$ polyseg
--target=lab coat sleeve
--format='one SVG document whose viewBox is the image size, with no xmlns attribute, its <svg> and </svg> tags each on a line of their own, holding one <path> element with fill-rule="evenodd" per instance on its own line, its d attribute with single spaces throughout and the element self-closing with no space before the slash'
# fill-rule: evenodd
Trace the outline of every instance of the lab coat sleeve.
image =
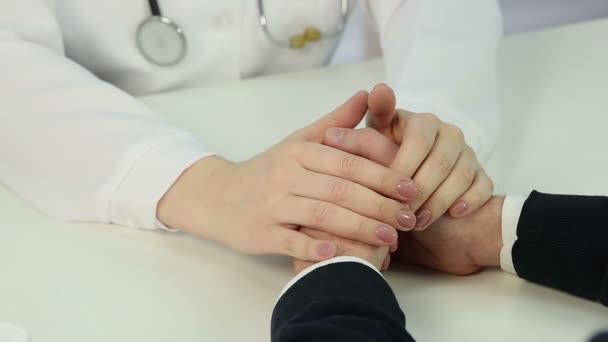
<svg viewBox="0 0 608 342">
<path fill-rule="evenodd" d="M 156 208 L 158 201 L 179 175 L 194 162 L 209 155 L 209 151 L 191 134 L 173 126 L 129 95 L 115 87 L 98 79 L 91 73 L 64 55 L 61 31 L 54 14 L 53 3 L 39 0 L 3 0 L 0 13 L 0 117 L 0 181 L 45 213 L 68 220 L 114 223 L 144 228 L 156 228 Z"/>
<path fill-rule="evenodd" d="M 385 0 L 367 2 L 379 35 L 384 57 L 388 84 L 396 90 L 398 107 L 415 112 L 428 112 L 436 114 L 443 121 L 454 124 L 462 129 L 468 144 L 475 150 L 481 159 L 488 156 L 500 132 L 502 120 L 498 109 L 496 91 L 496 57 L 498 44 L 502 33 L 502 20 L 497 0 L 471 0 L 463 1 L 441 0 Z"/>
</svg>

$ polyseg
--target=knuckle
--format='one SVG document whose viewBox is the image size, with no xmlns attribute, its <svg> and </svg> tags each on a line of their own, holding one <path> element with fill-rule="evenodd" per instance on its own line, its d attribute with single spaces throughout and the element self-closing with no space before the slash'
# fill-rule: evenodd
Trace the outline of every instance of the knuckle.
<svg viewBox="0 0 608 342">
<path fill-rule="evenodd" d="M 495 187 L 495 185 L 493 181 L 489 178 L 488 179 L 487 191 L 490 195 L 494 193 Z"/>
<path fill-rule="evenodd" d="M 356 226 L 356 230 L 355 234 L 356 234 L 355 238 L 360 241 L 364 241 L 367 235 L 367 221 L 364 219 L 360 219 L 357 224 Z"/>
<path fill-rule="evenodd" d="M 390 206 L 387 200 L 380 200 L 377 205 L 376 208 L 375 213 L 376 211 L 376 217 L 381 217 L 385 216 L 385 214 L 389 209 Z"/>
<path fill-rule="evenodd" d="M 495 185 L 492 179 L 482 170 L 480 170 L 476 176 L 476 177 L 480 178 L 478 180 L 480 184 L 481 191 L 489 196 L 494 193 L 495 187 Z"/>
<path fill-rule="evenodd" d="M 433 143 L 428 137 L 421 134 L 417 133 L 408 138 L 406 138 L 409 142 L 410 143 L 414 145 L 421 150 L 426 151 L 430 151 L 432 147 Z"/>
<path fill-rule="evenodd" d="M 311 214 L 312 222 L 317 225 L 321 225 L 326 222 L 329 216 L 330 212 L 329 206 L 323 203 L 315 203 L 311 208 Z"/>
<path fill-rule="evenodd" d="M 361 162 L 360 158 L 354 155 L 349 155 L 342 158 L 339 165 L 344 175 L 349 176 L 350 176 L 354 175 L 359 168 L 360 168 Z"/>
<path fill-rule="evenodd" d="M 461 128 L 455 125 L 451 124 L 447 124 L 446 126 L 446 130 L 448 131 L 451 136 L 455 137 L 458 141 L 463 142 L 465 141 L 464 133 L 461 129 Z"/>
<path fill-rule="evenodd" d="M 485 192 L 478 189 L 471 189 L 469 192 L 470 201 L 473 203 L 480 203 L 485 196 Z"/>
<path fill-rule="evenodd" d="M 410 205 L 415 204 L 421 205 L 423 201 L 425 201 L 430 196 L 431 192 L 428 188 L 428 185 L 423 184 L 419 184 L 416 188 L 416 198 L 412 201 Z"/>
<path fill-rule="evenodd" d="M 329 187 L 330 191 L 333 202 L 339 204 L 344 202 L 348 199 L 351 192 L 351 187 L 349 183 L 345 181 L 339 180 L 331 180 Z"/>
<path fill-rule="evenodd" d="M 459 172 L 458 175 L 459 179 L 462 184 L 467 184 L 469 185 L 473 183 L 475 177 L 476 171 L 471 169 L 467 169 Z"/>
<path fill-rule="evenodd" d="M 305 146 L 302 142 L 298 141 L 296 142 L 292 142 L 287 144 L 283 149 L 283 155 L 288 158 L 294 158 L 301 155 L 305 150 Z"/>
<path fill-rule="evenodd" d="M 434 208 L 429 210 L 433 213 L 443 214 L 449 207 L 450 205 L 446 199 L 442 197 L 438 197 L 438 198 L 433 199 L 433 203 L 430 205 Z"/>
<path fill-rule="evenodd" d="M 444 153 L 438 153 L 433 159 L 437 169 L 443 174 L 445 175 L 449 174 L 452 169 L 453 165 L 452 159 Z"/>
<path fill-rule="evenodd" d="M 418 115 L 424 120 L 432 123 L 436 123 L 440 121 L 438 117 L 435 114 L 431 113 L 422 113 Z"/>
<path fill-rule="evenodd" d="M 288 254 L 292 254 L 296 251 L 296 247 L 297 243 L 294 237 L 290 234 L 289 234 L 284 237 L 282 242 L 284 251 Z"/>
<path fill-rule="evenodd" d="M 392 185 L 396 182 L 390 171 L 384 171 L 386 172 L 382 172 L 382 173 L 379 180 L 381 189 L 391 189 L 395 186 Z"/>
</svg>

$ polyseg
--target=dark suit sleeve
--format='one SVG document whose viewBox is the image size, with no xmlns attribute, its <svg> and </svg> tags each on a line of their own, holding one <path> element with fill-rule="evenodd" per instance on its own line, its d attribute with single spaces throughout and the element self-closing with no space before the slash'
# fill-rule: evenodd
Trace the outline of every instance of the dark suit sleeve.
<svg viewBox="0 0 608 342">
<path fill-rule="evenodd" d="M 605 333 L 601 333 L 593 337 L 590 342 L 608 342 L 608 332 L 603 332 Z"/>
<path fill-rule="evenodd" d="M 390 287 L 380 275 L 368 266 L 355 262 L 340 262 L 320 267 L 299 280 L 283 294 L 276 305 L 272 316 L 271 331 L 272 342 L 347 341 L 351 342 L 376 341 L 414 341 L 405 328 L 405 318 Z"/>
<path fill-rule="evenodd" d="M 512 250 L 513 263 L 518 276 L 528 280 L 604 304 L 608 306 L 608 197 L 590 196 L 555 195 L 545 194 L 533 191 L 524 204 L 517 227 L 517 237 Z"/>
</svg>

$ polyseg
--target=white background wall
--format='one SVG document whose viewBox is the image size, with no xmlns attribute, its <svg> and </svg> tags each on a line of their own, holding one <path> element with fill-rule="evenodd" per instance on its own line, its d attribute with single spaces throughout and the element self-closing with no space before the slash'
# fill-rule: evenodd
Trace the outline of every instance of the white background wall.
<svg viewBox="0 0 608 342">
<path fill-rule="evenodd" d="M 538 29 L 543 27 L 559 25 L 574 22 L 599 18 L 604 17 L 608 17 L 608 0 L 500 0 L 502 6 L 505 19 L 505 29 L 507 33 L 511 33 Z"/>
</svg>

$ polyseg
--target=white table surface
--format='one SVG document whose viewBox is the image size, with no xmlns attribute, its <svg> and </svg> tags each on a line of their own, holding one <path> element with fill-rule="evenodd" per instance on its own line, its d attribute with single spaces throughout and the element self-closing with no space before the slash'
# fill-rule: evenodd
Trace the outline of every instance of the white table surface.
<svg viewBox="0 0 608 342">
<path fill-rule="evenodd" d="M 288 260 L 278 257 L 253 257 L 237 255 L 220 246 L 185 235 L 134 230 L 122 227 L 96 224 L 66 223 L 41 215 L 0 186 L 0 321 L 12 322 L 26 329 L 34 342 L 103 341 L 268 341 L 270 316 L 276 295 L 291 276 Z M 487 166 L 500 191 L 525 192 L 533 188 L 553 192 L 608 193 L 606 149 L 608 114 L 608 20 L 507 38 L 502 48 L 500 63 L 500 86 L 506 117 L 505 134 Z M 408 316 L 408 328 L 421 341 L 582 341 L 594 331 L 608 327 L 608 308 L 534 285 L 495 269 L 470 277 L 454 277 L 421 270 L 393 270 L 387 276 Z M 368 88 L 383 78 L 381 63 L 374 61 L 361 64 L 213 86 L 145 98 L 149 105 L 167 114 L 174 121 L 193 130 L 223 154 L 232 159 L 246 159 L 329 110 L 357 89 Z"/>
</svg>

